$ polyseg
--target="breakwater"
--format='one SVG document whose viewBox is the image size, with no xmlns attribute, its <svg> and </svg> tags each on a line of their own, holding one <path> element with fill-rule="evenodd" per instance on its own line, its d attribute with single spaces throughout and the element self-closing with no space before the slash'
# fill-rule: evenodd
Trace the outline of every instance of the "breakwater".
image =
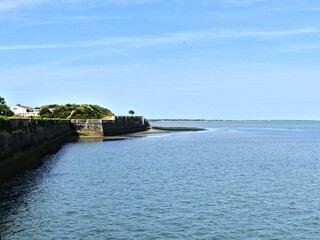
<svg viewBox="0 0 320 240">
<path fill-rule="evenodd" d="M 147 120 L 142 117 L 121 116 L 117 116 L 112 120 L 89 119 L 73 120 L 53 120 L 15 119 L 5 120 L 0 118 L 0 184 L 13 177 L 18 173 L 28 169 L 34 168 L 41 164 L 43 156 L 58 151 L 61 145 L 71 140 L 75 140 L 81 137 L 97 137 L 112 136 L 144 131 L 149 129 L 149 124 Z"/>
</svg>

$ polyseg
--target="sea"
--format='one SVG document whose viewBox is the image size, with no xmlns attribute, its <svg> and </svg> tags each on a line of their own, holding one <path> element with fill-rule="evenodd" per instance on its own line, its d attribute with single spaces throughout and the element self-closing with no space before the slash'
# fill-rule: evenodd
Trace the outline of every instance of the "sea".
<svg viewBox="0 0 320 240">
<path fill-rule="evenodd" d="M 45 157 L 40 167 L 22 174 L 0 188 L 0 230 L 1 240 L 10 239 L 185 239 L 234 239 L 238 240 L 259 239 L 320 239 L 320 121 L 220 121 L 212 122 L 188 121 L 186 122 L 151 122 L 152 126 L 175 127 L 202 127 L 205 131 L 175 132 L 159 132 L 147 134 L 136 134 L 117 141 L 85 140 L 63 145 L 59 152 Z"/>
</svg>

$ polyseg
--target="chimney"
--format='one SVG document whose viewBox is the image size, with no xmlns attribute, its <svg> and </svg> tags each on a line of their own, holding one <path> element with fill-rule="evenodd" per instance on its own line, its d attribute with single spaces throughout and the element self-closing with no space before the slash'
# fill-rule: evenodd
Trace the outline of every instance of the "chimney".
<svg viewBox="0 0 320 240">
<path fill-rule="evenodd" d="M 17 106 L 21 106 L 21 104 L 16 104 Z"/>
</svg>

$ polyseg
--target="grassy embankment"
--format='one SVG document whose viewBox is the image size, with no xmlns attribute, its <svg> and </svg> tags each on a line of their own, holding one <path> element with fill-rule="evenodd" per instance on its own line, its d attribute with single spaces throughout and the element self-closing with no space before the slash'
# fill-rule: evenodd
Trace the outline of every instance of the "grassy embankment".
<svg viewBox="0 0 320 240">
<path fill-rule="evenodd" d="M 48 118 L 69 119 L 107 119 L 113 116 L 115 115 L 110 111 L 110 110 L 103 107 L 97 105 L 83 104 L 79 105 L 75 104 L 71 104 L 61 105 L 54 104 L 52 105 L 46 105 L 41 107 L 40 113 L 40 117 Z"/>
</svg>

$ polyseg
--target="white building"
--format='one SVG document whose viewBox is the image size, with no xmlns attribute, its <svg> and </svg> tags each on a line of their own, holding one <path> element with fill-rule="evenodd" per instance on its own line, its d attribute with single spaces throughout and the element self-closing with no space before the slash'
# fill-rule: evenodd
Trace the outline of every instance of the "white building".
<svg viewBox="0 0 320 240">
<path fill-rule="evenodd" d="M 17 106 L 13 106 L 9 109 L 14 112 L 14 115 L 19 116 L 28 117 L 35 116 L 39 116 L 40 110 L 39 108 L 32 108 L 27 106 L 23 106 L 20 104 L 15 105 Z"/>
</svg>

